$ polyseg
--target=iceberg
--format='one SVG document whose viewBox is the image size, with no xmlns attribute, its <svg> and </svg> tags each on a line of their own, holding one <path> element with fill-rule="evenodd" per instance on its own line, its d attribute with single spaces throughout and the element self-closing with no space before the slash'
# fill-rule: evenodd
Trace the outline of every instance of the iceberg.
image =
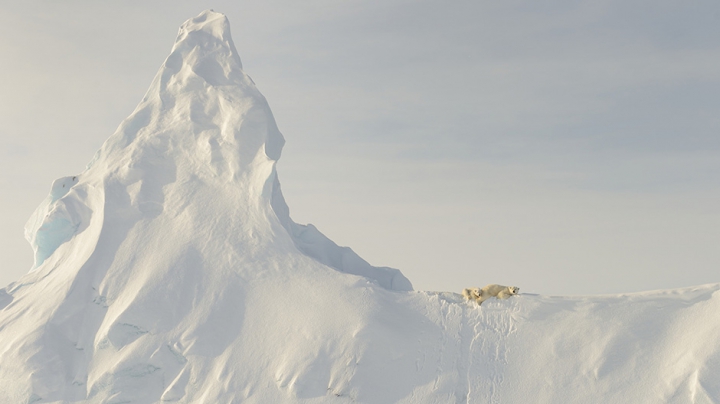
<svg viewBox="0 0 720 404">
<path fill-rule="evenodd" d="M 284 142 L 267 102 L 243 70 L 225 15 L 206 10 L 180 27 L 176 42 L 139 105 L 102 146 L 83 173 L 54 181 L 50 195 L 29 219 L 25 234 L 35 250 L 35 265 L 29 273 L 0 291 L 0 403 L 348 403 L 555 403 L 559 402 L 720 403 L 720 284 L 616 296 L 552 297 L 524 293 L 505 300 L 488 300 L 480 307 L 455 293 L 416 291 L 399 270 L 372 266 L 348 248 L 338 246 L 313 226 L 294 223 L 284 200 L 276 168 Z"/>
</svg>

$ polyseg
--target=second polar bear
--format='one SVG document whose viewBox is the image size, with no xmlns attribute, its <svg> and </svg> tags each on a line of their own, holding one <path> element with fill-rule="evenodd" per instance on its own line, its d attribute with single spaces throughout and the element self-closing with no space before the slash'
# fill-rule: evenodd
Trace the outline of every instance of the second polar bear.
<svg viewBox="0 0 720 404">
<path fill-rule="evenodd" d="M 495 297 L 499 299 L 505 299 L 513 295 L 519 294 L 519 287 L 513 286 L 506 286 L 495 284 L 491 284 L 481 288 L 467 288 L 462 291 L 464 297 L 469 300 L 475 300 L 480 305 L 484 301 L 491 297 Z"/>
</svg>

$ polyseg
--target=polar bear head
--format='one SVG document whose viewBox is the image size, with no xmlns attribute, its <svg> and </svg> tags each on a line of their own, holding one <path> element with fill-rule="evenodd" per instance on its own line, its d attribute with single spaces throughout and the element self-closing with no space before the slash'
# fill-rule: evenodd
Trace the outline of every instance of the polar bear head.
<svg viewBox="0 0 720 404">
<path fill-rule="evenodd" d="M 508 287 L 508 289 L 511 295 L 512 294 L 514 295 L 519 293 L 519 287 L 513 286 Z"/>
<path fill-rule="evenodd" d="M 467 299 L 471 300 L 475 300 L 481 297 L 481 292 L 480 288 L 474 288 L 467 288 L 462 291 L 463 296 Z"/>
<path fill-rule="evenodd" d="M 469 295 L 473 297 L 471 298 L 477 298 L 481 296 L 481 292 L 480 288 L 474 287 L 473 288 L 469 288 L 468 291 Z"/>
</svg>

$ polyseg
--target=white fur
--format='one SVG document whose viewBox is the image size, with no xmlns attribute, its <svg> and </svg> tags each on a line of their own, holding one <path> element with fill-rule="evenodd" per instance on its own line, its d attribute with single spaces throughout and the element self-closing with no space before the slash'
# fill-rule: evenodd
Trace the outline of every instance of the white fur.
<svg viewBox="0 0 720 404">
<path fill-rule="evenodd" d="M 506 286 L 495 284 L 490 284 L 482 288 L 467 288 L 462 291 L 463 296 L 469 300 L 475 300 L 479 305 L 483 302 L 491 297 L 495 297 L 499 299 L 505 299 L 517 294 L 519 292 L 519 288 L 515 286 Z"/>
<path fill-rule="evenodd" d="M 481 297 L 480 296 L 480 288 L 467 288 L 462 291 L 462 294 L 466 299 L 471 300 L 476 300 Z"/>
</svg>

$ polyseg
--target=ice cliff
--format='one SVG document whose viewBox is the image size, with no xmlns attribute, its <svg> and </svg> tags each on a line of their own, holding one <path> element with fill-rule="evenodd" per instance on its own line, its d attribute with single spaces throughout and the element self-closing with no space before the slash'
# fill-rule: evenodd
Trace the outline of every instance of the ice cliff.
<svg viewBox="0 0 720 404">
<path fill-rule="evenodd" d="M 242 69 L 224 14 L 207 11 L 181 25 L 175 45 L 137 108 L 110 137 L 82 173 L 57 180 L 26 226 L 26 235 L 35 252 L 35 268 L 0 292 L 0 403 L 281 403 L 529 403 L 657 403 L 720 403 L 720 285 L 620 296 L 588 297 L 547 297 L 524 294 L 505 301 L 487 301 L 481 308 L 465 302 L 455 293 L 415 292 L 399 270 L 371 266 L 348 248 L 338 246 L 312 226 L 293 223 L 281 192 L 276 167 L 284 142 L 265 99 Z"/>
</svg>

